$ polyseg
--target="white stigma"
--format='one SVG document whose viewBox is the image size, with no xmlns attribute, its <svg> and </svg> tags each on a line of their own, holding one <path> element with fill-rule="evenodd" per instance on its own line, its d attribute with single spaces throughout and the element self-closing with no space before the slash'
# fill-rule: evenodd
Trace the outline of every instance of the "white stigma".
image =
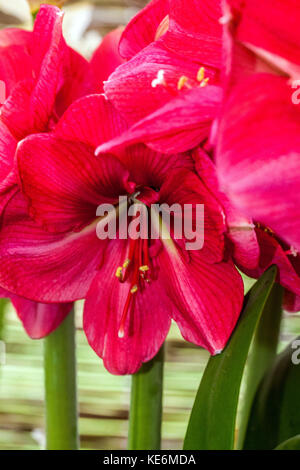
<svg viewBox="0 0 300 470">
<path fill-rule="evenodd" d="M 297 249 L 295 247 L 291 246 L 290 249 L 290 253 L 293 257 L 297 257 L 298 253 Z"/>
<path fill-rule="evenodd" d="M 118 333 L 118 338 L 122 339 L 123 337 L 124 339 L 124 330 L 122 329 L 123 330 L 119 330 Z"/>
<path fill-rule="evenodd" d="M 159 85 L 163 85 L 165 84 L 165 80 L 164 76 L 165 74 L 164 70 L 160 69 L 157 74 L 157 76 L 156 78 L 152 80 L 151 85 L 154 89 L 155 88 Z"/>
</svg>

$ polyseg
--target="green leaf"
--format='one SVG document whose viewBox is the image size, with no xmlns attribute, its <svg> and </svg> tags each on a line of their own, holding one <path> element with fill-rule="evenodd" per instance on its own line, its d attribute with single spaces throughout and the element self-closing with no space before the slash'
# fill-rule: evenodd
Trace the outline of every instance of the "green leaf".
<svg viewBox="0 0 300 470">
<path fill-rule="evenodd" d="M 299 406 L 300 384 L 300 337 L 290 344 L 276 359 L 272 367 L 265 376 L 256 395 L 251 414 L 244 447 L 247 449 L 273 449 L 282 442 L 300 433 L 300 410 Z"/>
<path fill-rule="evenodd" d="M 236 423 L 239 398 L 241 383 L 250 347 L 261 317 L 275 282 L 277 270 L 273 265 L 256 283 L 248 295 L 247 302 L 236 328 L 228 344 L 221 354 L 210 358 L 199 387 L 189 422 L 184 444 L 184 450 L 225 450 L 234 448 Z"/>
<path fill-rule="evenodd" d="M 260 319 L 259 324 L 254 335 L 246 365 L 242 386 L 239 408 L 238 419 L 237 448 L 242 450 L 243 446 L 248 422 L 254 398 L 260 383 L 266 371 L 271 367 L 276 356 L 279 339 L 281 321 L 282 317 L 282 311 L 283 289 L 278 283 L 275 283 L 269 296 Z"/>
<path fill-rule="evenodd" d="M 275 450 L 300 450 L 300 434 L 298 435 L 293 437 L 283 442 L 276 447 Z"/>
</svg>

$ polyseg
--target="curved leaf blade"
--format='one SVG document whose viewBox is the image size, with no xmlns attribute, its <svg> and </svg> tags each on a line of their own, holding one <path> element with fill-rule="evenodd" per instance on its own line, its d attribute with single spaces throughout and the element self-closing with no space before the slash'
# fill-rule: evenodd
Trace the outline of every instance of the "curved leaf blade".
<svg viewBox="0 0 300 470">
<path fill-rule="evenodd" d="M 251 343 L 270 294 L 274 285 L 278 269 L 273 265 L 256 283 L 248 295 L 248 299 L 237 326 L 228 344 L 221 354 L 210 358 L 201 381 L 194 404 L 189 422 L 184 444 L 184 450 L 225 450 L 234 448 L 235 440 L 235 431 L 240 388 L 243 375 Z"/>
<path fill-rule="evenodd" d="M 280 284 L 275 283 L 266 304 L 258 326 L 254 335 L 245 369 L 242 386 L 242 398 L 239 405 L 238 418 L 237 448 L 242 449 L 244 444 L 245 436 L 253 402 L 258 388 L 266 372 L 272 365 L 276 357 L 279 338 L 282 313 L 283 289 Z"/>
<path fill-rule="evenodd" d="M 300 383 L 300 337 L 292 342 L 276 359 L 272 367 L 265 376 L 256 395 L 252 410 L 247 432 L 244 449 L 250 449 L 267 450 L 275 448 L 280 443 L 300 433 L 300 412 L 299 405 Z"/>
<path fill-rule="evenodd" d="M 283 442 L 277 446 L 274 450 L 300 450 L 300 435 L 297 435 Z"/>
</svg>

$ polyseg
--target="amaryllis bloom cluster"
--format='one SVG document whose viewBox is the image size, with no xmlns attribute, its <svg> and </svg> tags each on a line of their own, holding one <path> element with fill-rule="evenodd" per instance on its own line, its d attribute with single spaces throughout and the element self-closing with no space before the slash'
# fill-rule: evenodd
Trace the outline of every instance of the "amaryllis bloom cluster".
<svg viewBox="0 0 300 470">
<path fill-rule="evenodd" d="M 1 219 L 0 242 L 0 295 L 10 297 L 28 333 L 33 337 L 41 337 L 56 328 L 69 312 L 74 301 L 84 299 L 83 325 L 88 341 L 110 372 L 117 374 L 135 373 L 143 363 L 154 357 L 166 338 L 172 319 L 176 322 L 184 338 L 216 355 L 224 348 L 237 322 L 243 302 L 243 283 L 237 268 L 252 277 L 258 277 L 274 263 L 278 266 L 278 280 L 285 289 L 285 308 L 295 312 L 300 306 L 299 143 L 299 107 L 294 103 L 291 83 L 300 72 L 297 20 L 300 11 L 295 1 L 217 0 L 153 0 L 124 28 L 119 28 L 105 37 L 89 62 L 67 46 L 62 34 L 62 12 L 54 6 L 41 6 L 32 33 L 16 29 L 0 31 L 0 71 L 7 88 L 7 97 L 0 110 L 0 205 Z M 198 229 L 197 206 L 204 205 L 204 245 L 194 250 L 187 249 L 188 234 L 180 238 L 151 208 L 153 204 L 164 204 L 167 208 L 190 206 L 191 227 Z M 137 210 L 142 206 L 149 226 L 155 226 L 160 235 L 152 240 L 147 230 L 145 237 L 121 236 L 121 218 L 125 207 L 130 209 L 129 221 L 138 227 Z M 104 205 L 112 207 L 117 216 L 115 237 L 98 237 L 105 232 L 112 214 L 99 211 Z M 173 223 L 177 216 L 170 211 Z"/>
</svg>

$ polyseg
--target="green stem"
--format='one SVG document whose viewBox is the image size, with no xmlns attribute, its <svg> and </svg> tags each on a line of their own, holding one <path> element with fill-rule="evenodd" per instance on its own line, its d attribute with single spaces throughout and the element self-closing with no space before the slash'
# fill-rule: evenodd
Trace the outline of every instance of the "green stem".
<svg viewBox="0 0 300 470">
<path fill-rule="evenodd" d="M 4 339 L 5 319 L 5 315 L 6 307 L 9 301 L 5 298 L 0 298 L 0 371 L 2 374 L 2 367 L 5 363 L 5 346 Z"/>
<path fill-rule="evenodd" d="M 79 443 L 77 421 L 78 423 L 77 400 L 76 376 L 75 339 L 75 328 L 74 311 L 72 311 L 58 328 L 45 339 L 44 352 L 45 384 L 46 422 L 46 438 L 48 450 L 74 450 L 78 449 Z"/>
<path fill-rule="evenodd" d="M 159 450 L 161 445 L 162 400 L 163 384 L 163 374 L 164 352 L 163 346 L 156 356 L 150 361 L 144 364 L 138 372 L 132 376 L 131 401 L 130 410 L 129 429 L 128 446 L 129 450 Z"/>
<path fill-rule="evenodd" d="M 3 340 L 4 338 L 4 331 L 5 313 L 6 307 L 8 303 L 8 299 L 4 298 L 0 298 L 0 340 Z"/>
</svg>

